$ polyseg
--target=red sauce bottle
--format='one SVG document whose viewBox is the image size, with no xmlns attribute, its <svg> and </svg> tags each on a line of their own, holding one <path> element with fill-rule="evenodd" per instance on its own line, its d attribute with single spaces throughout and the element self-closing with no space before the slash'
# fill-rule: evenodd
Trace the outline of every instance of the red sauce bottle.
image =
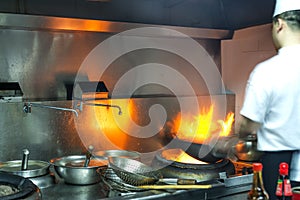
<svg viewBox="0 0 300 200">
<path fill-rule="evenodd" d="M 292 191 L 290 182 L 288 174 L 289 172 L 289 167 L 287 163 L 283 162 L 279 164 L 279 176 L 277 184 L 276 193 L 277 199 L 280 200 L 291 200 L 292 198 Z"/>
</svg>

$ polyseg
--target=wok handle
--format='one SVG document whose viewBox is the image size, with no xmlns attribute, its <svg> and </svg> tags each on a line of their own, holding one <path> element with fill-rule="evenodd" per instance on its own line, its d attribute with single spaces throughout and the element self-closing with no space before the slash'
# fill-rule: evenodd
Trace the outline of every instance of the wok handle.
<svg viewBox="0 0 300 200">
<path fill-rule="evenodd" d="M 198 182 L 194 179 L 178 179 L 177 184 L 180 185 L 194 185 Z"/>
<path fill-rule="evenodd" d="M 186 185 L 192 185 L 197 184 L 197 181 L 194 179 L 186 179 L 170 178 L 161 178 L 163 179 L 159 179 L 158 182 L 160 182 L 168 184 Z"/>
<path fill-rule="evenodd" d="M 146 189 L 207 189 L 212 188 L 212 185 L 208 184 L 209 185 L 146 185 L 138 186 L 139 188 Z"/>
</svg>

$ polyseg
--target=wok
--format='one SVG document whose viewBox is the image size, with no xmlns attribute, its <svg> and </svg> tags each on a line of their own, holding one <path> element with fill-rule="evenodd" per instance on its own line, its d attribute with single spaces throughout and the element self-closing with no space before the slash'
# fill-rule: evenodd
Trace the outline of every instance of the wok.
<svg viewBox="0 0 300 200">
<path fill-rule="evenodd" d="M 225 137 L 221 137 L 211 146 L 207 144 L 203 144 L 191 142 L 179 139 L 180 138 L 175 138 L 171 141 L 175 144 L 176 148 L 180 148 L 186 152 L 189 155 L 196 159 L 198 159 L 205 162 L 211 163 L 215 163 L 227 157 L 228 155 L 235 148 L 233 148 L 237 142 L 238 141 L 238 137 L 234 136 L 229 136 Z"/>
<path fill-rule="evenodd" d="M 255 161 L 259 161 L 259 160 L 263 154 L 263 152 L 257 150 L 257 138 L 256 134 L 250 134 L 252 135 L 248 135 L 246 138 L 242 139 L 239 140 L 235 147 L 235 151 L 234 153 L 239 160 L 246 161 L 254 162 Z"/>
</svg>

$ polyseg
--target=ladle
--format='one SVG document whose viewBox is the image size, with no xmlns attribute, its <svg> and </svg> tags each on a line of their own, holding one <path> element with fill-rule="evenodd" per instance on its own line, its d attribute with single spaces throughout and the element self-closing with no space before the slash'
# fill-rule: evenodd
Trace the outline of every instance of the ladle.
<svg viewBox="0 0 300 200">
<path fill-rule="evenodd" d="M 23 151 L 23 155 L 21 168 L 22 172 L 23 170 L 27 170 L 28 168 L 29 153 L 29 150 L 28 149 L 24 149 Z"/>
<path fill-rule="evenodd" d="M 86 156 L 84 164 L 84 167 L 88 167 L 90 161 L 91 155 L 92 157 L 92 152 L 94 149 L 94 148 L 91 144 L 88 148 L 88 151 L 86 152 Z"/>
</svg>

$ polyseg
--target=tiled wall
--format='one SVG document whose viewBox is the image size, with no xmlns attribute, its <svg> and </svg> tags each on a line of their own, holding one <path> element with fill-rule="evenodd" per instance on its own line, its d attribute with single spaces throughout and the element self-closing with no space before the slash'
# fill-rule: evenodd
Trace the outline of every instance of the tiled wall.
<svg viewBox="0 0 300 200">
<path fill-rule="evenodd" d="M 273 45 L 272 40 L 271 30 L 272 26 L 271 24 L 268 24 L 235 31 L 233 39 L 229 40 L 223 40 L 221 44 L 221 54 L 222 74 L 224 83 L 228 90 L 233 91 L 236 95 L 236 106 L 235 111 L 236 117 L 236 121 L 235 125 L 237 131 L 239 126 L 240 116 L 239 112 L 242 106 L 246 84 L 250 73 L 256 64 L 276 54 L 276 51 Z"/>
</svg>

